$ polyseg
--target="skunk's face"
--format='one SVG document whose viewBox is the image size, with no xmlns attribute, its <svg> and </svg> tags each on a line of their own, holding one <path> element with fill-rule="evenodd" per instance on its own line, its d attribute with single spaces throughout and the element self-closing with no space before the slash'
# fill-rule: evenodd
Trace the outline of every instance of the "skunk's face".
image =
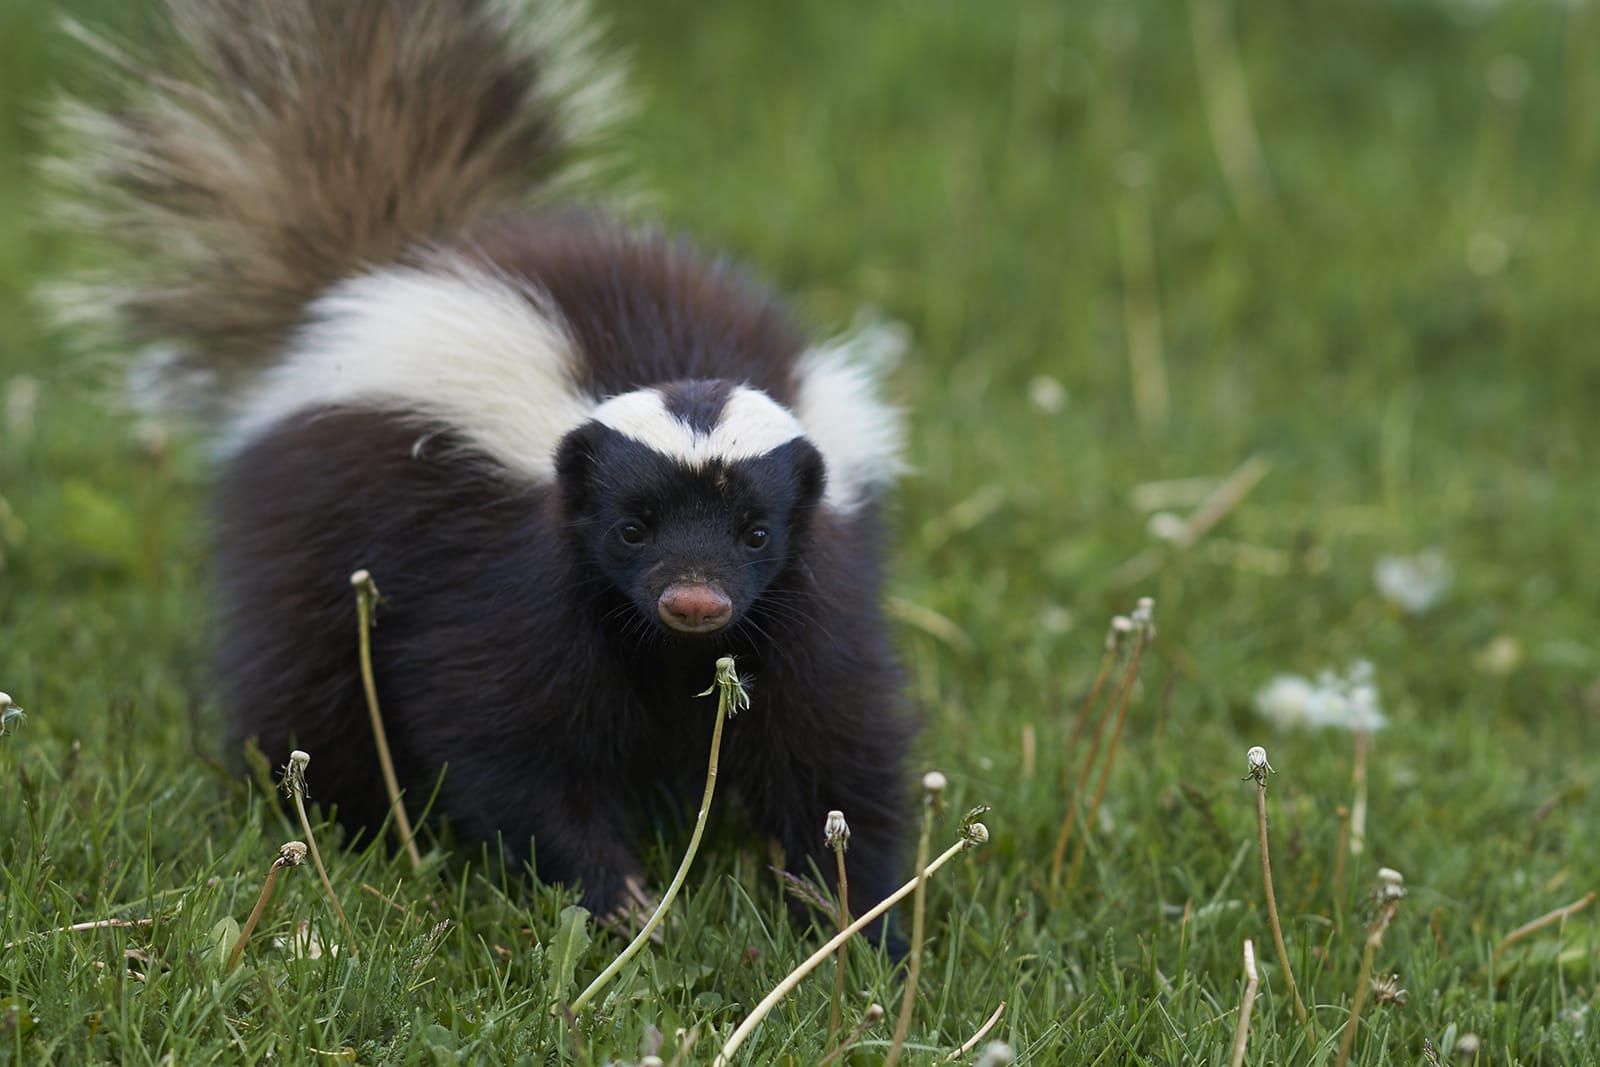
<svg viewBox="0 0 1600 1067">
<path fill-rule="evenodd" d="M 692 382 L 625 394 L 602 404 L 593 420 L 566 436 L 557 454 L 558 479 L 568 518 L 585 555 L 648 623 L 676 635 L 716 634 L 741 619 L 799 551 L 824 484 L 822 455 L 798 431 L 798 424 L 786 410 L 757 391 L 720 382 Z"/>
</svg>

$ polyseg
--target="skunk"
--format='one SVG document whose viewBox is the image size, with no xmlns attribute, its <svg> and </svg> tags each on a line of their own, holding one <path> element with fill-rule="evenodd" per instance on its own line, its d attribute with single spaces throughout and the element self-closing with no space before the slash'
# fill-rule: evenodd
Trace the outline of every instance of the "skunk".
<svg viewBox="0 0 1600 1067">
<path fill-rule="evenodd" d="M 460 838 L 495 845 L 548 881 L 578 884 L 591 911 L 611 913 L 639 895 L 640 839 L 652 816 L 702 782 L 715 708 L 703 693 L 725 653 L 753 680 L 753 704 L 726 727 L 721 769 L 753 824 L 781 844 L 791 870 L 822 870 L 826 813 L 843 810 L 851 828 L 850 874 L 858 903 L 880 900 L 896 885 L 907 824 L 905 761 L 914 734 L 880 608 L 881 502 L 900 469 L 898 413 L 881 399 L 874 336 L 811 342 L 774 297 L 735 267 L 657 232 L 632 229 L 573 199 L 572 182 L 613 111 L 618 78 L 595 59 L 595 38 L 572 6 L 525 0 L 166 0 L 174 40 L 158 60 L 145 60 L 76 30 L 130 76 L 115 107 L 63 104 L 59 172 L 72 210 L 120 260 L 101 281 L 72 288 L 73 310 L 111 320 L 124 341 L 158 353 L 149 379 L 210 419 L 220 467 L 216 500 L 220 675 L 233 736 L 281 763 L 298 747 L 315 757 L 314 795 L 352 829 L 376 830 L 388 812 L 359 678 L 352 571 L 368 569 L 384 595 L 373 636 L 374 671 L 398 774 L 414 808 L 430 797 Z"/>
</svg>

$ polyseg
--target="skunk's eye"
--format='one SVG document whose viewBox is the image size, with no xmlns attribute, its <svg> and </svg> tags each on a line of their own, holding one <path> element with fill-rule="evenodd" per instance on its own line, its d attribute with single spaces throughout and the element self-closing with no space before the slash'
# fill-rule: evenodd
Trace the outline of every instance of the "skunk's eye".
<svg viewBox="0 0 1600 1067">
<path fill-rule="evenodd" d="M 630 546 L 638 546 L 644 544 L 649 539 L 649 530 L 643 523 L 637 520 L 627 520 L 622 523 L 618 529 L 619 536 L 624 543 Z"/>
<path fill-rule="evenodd" d="M 744 536 L 744 544 L 751 549 L 759 549 L 765 546 L 769 537 L 769 532 L 765 527 L 757 526 L 748 530 Z"/>
</svg>

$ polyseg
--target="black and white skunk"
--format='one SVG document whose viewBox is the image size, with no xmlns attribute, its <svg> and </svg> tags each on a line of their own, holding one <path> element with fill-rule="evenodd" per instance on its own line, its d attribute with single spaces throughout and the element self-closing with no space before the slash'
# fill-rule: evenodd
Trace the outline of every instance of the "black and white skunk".
<svg viewBox="0 0 1600 1067">
<path fill-rule="evenodd" d="M 167 0 L 177 46 L 150 66 L 94 41 L 134 82 L 114 109 L 66 105 L 61 173 L 75 186 L 70 204 L 124 260 L 105 284 L 77 288 L 75 306 L 112 317 L 126 340 L 164 349 L 163 379 L 214 416 L 222 467 L 217 501 L 221 676 L 236 738 L 252 736 L 280 764 L 296 746 L 313 754 L 315 795 L 351 827 L 376 828 L 387 809 L 357 672 L 352 570 L 368 568 L 386 597 L 373 638 L 376 675 L 399 774 L 415 802 L 441 781 L 436 807 L 462 836 L 533 858 L 543 879 L 579 883 L 591 909 L 606 914 L 637 892 L 640 829 L 652 803 L 699 787 L 715 711 L 700 693 L 727 652 L 754 681 L 752 706 L 727 726 L 722 771 L 756 826 L 779 840 L 794 871 L 821 859 L 826 812 L 840 808 L 852 827 L 851 876 L 857 901 L 879 900 L 896 884 L 906 817 L 904 763 L 912 733 L 879 605 L 880 499 L 897 472 L 898 419 L 879 397 L 869 338 L 814 345 L 764 289 L 679 241 L 625 228 L 553 196 L 606 113 L 615 78 L 585 65 L 593 43 L 569 6 L 499 0 Z"/>
</svg>

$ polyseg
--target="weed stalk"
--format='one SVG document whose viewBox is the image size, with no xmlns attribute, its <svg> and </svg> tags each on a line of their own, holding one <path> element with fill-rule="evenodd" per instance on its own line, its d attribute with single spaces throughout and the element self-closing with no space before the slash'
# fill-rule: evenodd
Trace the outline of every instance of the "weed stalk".
<svg viewBox="0 0 1600 1067">
<path fill-rule="evenodd" d="M 420 870 L 422 863 L 408 816 L 403 805 L 377 697 L 371 654 L 370 632 L 380 595 L 373 579 L 365 568 L 351 574 L 350 582 L 357 595 L 360 670 L 382 774 L 398 832 L 411 863 L 413 872 Z"/>
<path fill-rule="evenodd" d="M 733 656 L 723 656 L 717 660 L 714 683 L 698 696 L 718 695 L 718 708 L 713 730 L 703 797 L 686 853 L 671 883 L 649 919 L 622 953 L 590 983 L 570 1006 L 570 1013 L 576 1017 L 582 1009 L 651 939 L 683 885 L 702 838 L 715 788 L 724 723 L 749 705 L 749 696 L 736 671 Z"/>
</svg>

